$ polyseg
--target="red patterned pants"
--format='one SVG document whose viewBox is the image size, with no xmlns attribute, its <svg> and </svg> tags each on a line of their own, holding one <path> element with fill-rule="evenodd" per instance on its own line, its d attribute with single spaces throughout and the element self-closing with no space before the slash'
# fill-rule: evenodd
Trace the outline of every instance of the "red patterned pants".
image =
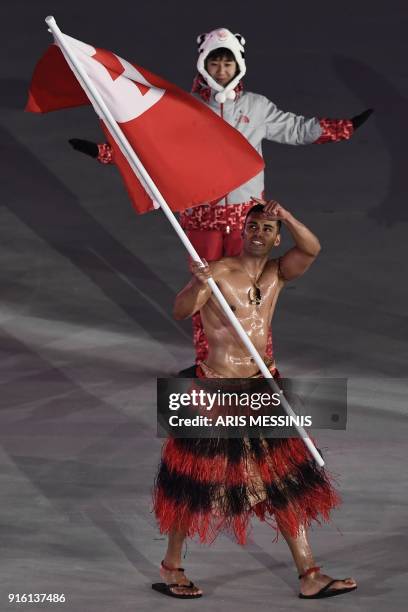
<svg viewBox="0 0 408 612">
<path fill-rule="evenodd" d="M 191 210 L 191 214 L 180 213 L 180 221 L 194 247 L 200 256 L 208 261 L 215 261 L 225 256 L 237 256 L 241 251 L 243 242 L 242 237 L 242 231 L 246 215 L 254 203 L 245 203 L 236 205 L 212 206 L 207 205 L 196 207 Z M 196 363 L 206 360 L 208 353 L 208 342 L 202 324 L 200 314 L 196 313 L 193 317 L 193 337 L 196 353 Z M 270 330 L 268 337 L 266 356 L 273 357 L 272 335 Z"/>
</svg>

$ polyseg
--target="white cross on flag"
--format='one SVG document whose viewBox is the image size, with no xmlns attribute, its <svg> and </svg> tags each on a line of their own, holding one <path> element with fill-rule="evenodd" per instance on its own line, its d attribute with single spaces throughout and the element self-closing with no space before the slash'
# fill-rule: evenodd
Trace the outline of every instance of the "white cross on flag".
<svg viewBox="0 0 408 612">
<path fill-rule="evenodd" d="M 219 199 L 260 172 L 264 166 L 262 158 L 241 134 L 194 97 L 172 84 L 140 67 L 125 60 L 109 51 L 97 48 L 64 35 L 72 50 L 152 179 L 173 211 L 179 211 L 202 203 Z M 38 62 L 33 74 L 26 110 L 40 113 L 91 103 L 67 63 L 59 47 L 53 43 Z M 120 171 L 134 206 L 139 213 L 154 209 L 152 198 L 136 176 L 103 121 L 102 126 L 113 151 L 114 160 Z"/>
</svg>

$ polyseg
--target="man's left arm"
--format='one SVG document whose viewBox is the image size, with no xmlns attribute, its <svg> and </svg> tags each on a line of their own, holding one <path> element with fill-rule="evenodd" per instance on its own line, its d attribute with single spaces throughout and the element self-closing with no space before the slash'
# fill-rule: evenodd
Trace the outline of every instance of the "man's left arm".
<svg viewBox="0 0 408 612">
<path fill-rule="evenodd" d="M 312 264 L 322 248 L 318 239 L 308 228 L 289 213 L 286 219 L 282 221 L 294 240 L 295 245 L 280 258 L 279 273 L 283 280 L 293 280 L 303 275 Z"/>
<path fill-rule="evenodd" d="M 254 201 L 264 205 L 264 213 L 274 219 L 280 221 L 286 227 L 294 241 L 295 245 L 280 258 L 279 265 L 279 276 L 284 280 L 293 280 L 303 275 L 312 264 L 318 255 L 321 249 L 320 243 L 317 237 L 302 223 L 296 219 L 293 215 L 274 200 L 268 201 L 252 198 Z"/>
</svg>

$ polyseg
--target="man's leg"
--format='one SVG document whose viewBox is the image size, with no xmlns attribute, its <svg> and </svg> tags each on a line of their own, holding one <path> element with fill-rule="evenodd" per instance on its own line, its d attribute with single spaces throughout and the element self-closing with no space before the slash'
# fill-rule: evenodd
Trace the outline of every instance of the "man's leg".
<svg viewBox="0 0 408 612">
<path fill-rule="evenodd" d="M 160 575 L 167 584 L 190 585 L 190 579 L 186 577 L 183 570 L 180 571 L 181 563 L 181 557 L 183 544 L 186 537 L 186 532 L 174 530 L 169 533 L 167 550 L 160 569 Z M 202 594 L 202 590 L 193 584 L 191 587 L 171 587 L 171 591 L 175 594 L 184 596 L 189 595 L 198 595 Z"/>
<path fill-rule="evenodd" d="M 279 525 L 280 530 L 286 541 L 290 549 L 299 575 L 303 575 L 308 569 L 316 566 L 307 536 L 307 531 L 303 526 L 296 537 L 292 536 Z M 300 592 L 304 595 L 312 595 L 316 593 L 325 586 L 333 579 L 329 576 L 321 573 L 317 570 L 302 578 L 300 582 Z M 336 580 L 329 588 L 335 590 L 354 587 L 358 584 L 351 577 L 343 580 Z"/>
<path fill-rule="evenodd" d="M 183 544 L 185 540 L 186 536 L 185 531 L 180 531 L 174 530 L 169 533 L 168 540 L 168 544 L 166 554 L 163 560 L 166 566 L 173 567 L 180 567 L 181 563 L 181 556 Z"/>
</svg>

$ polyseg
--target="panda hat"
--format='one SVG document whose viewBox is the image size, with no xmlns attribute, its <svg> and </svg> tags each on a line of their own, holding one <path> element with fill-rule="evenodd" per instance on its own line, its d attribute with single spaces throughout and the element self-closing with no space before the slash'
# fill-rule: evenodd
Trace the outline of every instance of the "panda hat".
<svg viewBox="0 0 408 612">
<path fill-rule="evenodd" d="M 219 28 L 208 33 L 199 35 L 197 39 L 199 56 L 198 55 L 197 68 L 198 72 L 202 75 L 210 87 L 217 91 L 215 98 L 217 102 L 224 103 L 227 99 L 234 100 L 236 95 L 235 88 L 246 72 L 246 67 L 244 57 L 244 49 L 245 39 L 239 34 L 234 34 L 225 28 Z M 225 48 L 230 50 L 233 54 L 237 63 L 239 70 L 238 74 L 224 87 L 215 81 L 207 71 L 205 67 L 205 63 L 208 56 L 211 52 L 220 48 Z"/>
</svg>

